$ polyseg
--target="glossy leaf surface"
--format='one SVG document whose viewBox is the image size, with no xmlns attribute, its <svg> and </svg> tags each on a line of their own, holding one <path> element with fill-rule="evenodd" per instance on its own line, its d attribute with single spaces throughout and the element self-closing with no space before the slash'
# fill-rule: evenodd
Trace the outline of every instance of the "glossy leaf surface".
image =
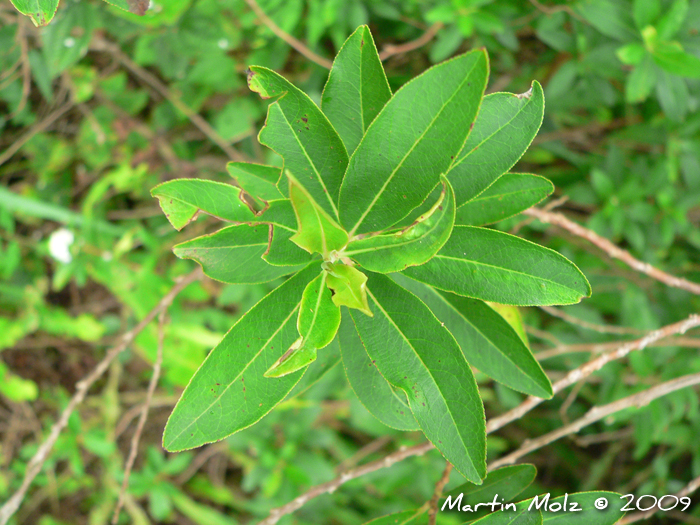
<svg viewBox="0 0 700 525">
<path fill-rule="evenodd" d="M 216 280 L 229 283 L 242 284 L 250 284 L 268 282 L 297 270 L 302 266 L 272 266 L 264 261 L 262 257 L 268 247 L 268 227 L 263 225 L 259 226 L 238 225 L 225 228 L 213 234 L 199 237 L 176 246 L 172 249 L 177 257 L 188 259 L 193 259 L 201 265 L 206 275 Z"/>
<path fill-rule="evenodd" d="M 247 193 L 258 200 L 267 201 L 284 198 L 284 196 L 277 187 L 281 171 L 279 167 L 270 166 L 243 162 L 228 162 L 227 169 L 229 173 L 236 181 L 239 186 Z"/>
<path fill-rule="evenodd" d="M 302 371 L 275 379 L 264 378 L 263 374 L 279 356 L 280 349 L 287 349 L 297 337 L 296 318 L 302 292 L 306 286 L 317 274 L 318 268 L 312 265 L 298 273 L 264 298 L 246 313 L 231 329 L 207 357 L 186 388 L 168 421 L 163 438 L 163 445 L 166 450 L 175 451 L 188 449 L 221 439 L 253 424 L 266 414 L 287 395 L 301 377 Z"/>
<path fill-rule="evenodd" d="M 343 248 L 348 243 L 348 234 L 322 209 L 318 205 L 310 195 L 288 171 L 290 198 L 297 221 L 297 232 L 289 239 L 301 248 L 311 253 L 320 253 L 324 259 L 328 259 L 330 252 Z"/>
<path fill-rule="evenodd" d="M 531 143 L 538 131 L 542 122 L 544 111 L 544 98 L 543 91 L 539 83 L 534 81 L 529 92 L 518 95 L 507 93 L 495 93 L 484 97 L 475 125 L 456 161 L 447 174 L 455 192 L 458 207 L 480 194 L 519 160 Z"/>
<path fill-rule="evenodd" d="M 159 185 L 151 190 L 151 194 L 158 199 L 164 213 L 174 228 L 180 230 L 196 218 L 200 211 L 226 221 L 237 222 L 249 222 L 255 220 L 255 214 L 241 199 L 241 190 L 229 184 L 225 184 L 212 181 L 193 179 L 177 179 Z"/>
<path fill-rule="evenodd" d="M 469 363 L 493 379 L 515 390 L 539 397 L 548 398 L 552 396 L 551 383 L 535 358 L 516 332 L 503 317 L 481 301 L 439 291 L 429 286 L 396 273 L 394 277 L 396 282 L 419 297 L 454 336 Z"/>
<path fill-rule="evenodd" d="M 361 26 L 346 40 L 335 59 L 322 95 L 321 108 L 341 137 L 350 155 L 354 152 L 368 127 L 379 112 L 391 97 L 391 91 L 368 26 Z"/>
<path fill-rule="evenodd" d="M 332 301 L 338 306 L 346 306 L 353 309 L 358 309 L 367 315 L 373 316 L 368 304 L 366 286 L 367 276 L 356 268 L 346 265 L 337 263 L 335 264 L 326 264 L 326 268 L 328 273 L 327 280 L 327 285 L 333 292 Z"/>
<path fill-rule="evenodd" d="M 370 318 L 354 311 L 350 313 L 367 352 L 381 374 L 394 386 L 404 391 L 413 414 L 425 435 L 460 472 L 471 481 L 478 483 L 486 476 L 485 453 L 485 424 L 483 407 L 472 371 L 452 335 L 420 300 L 385 276 L 372 273 L 368 285 L 374 317 Z"/>
<path fill-rule="evenodd" d="M 368 354 L 360 338 L 349 311 L 345 310 L 338 333 L 343 365 L 349 382 L 356 395 L 365 408 L 380 421 L 389 427 L 401 430 L 417 430 L 419 427 L 409 407 L 405 393 L 391 386 L 378 370 Z"/>
<path fill-rule="evenodd" d="M 434 66 L 402 87 L 390 100 L 371 124 L 350 160 L 342 185 L 339 202 L 341 223 L 351 235 L 381 231 L 388 228 L 407 215 L 426 198 L 437 184 L 441 173 L 445 173 L 463 146 L 479 108 L 488 73 L 488 65 L 485 51 L 471 52 Z"/>
<path fill-rule="evenodd" d="M 345 147 L 337 133 L 326 117 L 307 95 L 276 73 L 266 68 L 251 65 L 248 77 L 248 84 L 251 90 L 258 93 L 264 98 L 277 97 L 277 100 L 268 107 L 268 114 L 265 126 L 259 134 L 259 141 L 272 149 L 284 158 L 285 168 L 294 174 L 321 208 L 333 217 L 338 217 L 337 202 L 343 175 L 347 167 L 348 159 Z"/>
<path fill-rule="evenodd" d="M 404 270 L 405 275 L 445 291 L 449 291 L 464 296 L 504 304 L 529 305 L 573 304 L 590 295 L 591 291 L 587 280 L 576 266 L 557 252 L 511 235 L 490 229 L 467 226 L 455 226 L 448 242 L 436 256 L 425 264 Z"/>
<path fill-rule="evenodd" d="M 438 200 L 424 216 L 419 217 L 416 223 L 397 233 L 367 237 L 350 243 L 345 251 L 344 255 L 351 258 L 368 270 L 383 273 L 397 272 L 411 266 L 423 264 L 436 254 L 448 240 L 454 224 L 455 209 L 454 194 L 448 180 L 442 177 L 442 191 Z"/>
<path fill-rule="evenodd" d="M 507 173 L 498 178 L 494 183 L 479 195 L 458 208 L 456 214 L 455 224 L 480 226 L 500 221 L 513 216 L 540 202 L 554 191 L 554 187 L 551 182 L 544 178 L 536 175 Z"/>
</svg>

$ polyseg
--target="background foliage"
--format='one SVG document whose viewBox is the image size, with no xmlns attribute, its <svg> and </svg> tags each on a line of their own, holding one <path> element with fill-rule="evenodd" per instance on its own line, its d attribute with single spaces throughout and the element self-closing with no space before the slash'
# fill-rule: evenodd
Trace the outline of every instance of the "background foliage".
<svg viewBox="0 0 700 525">
<path fill-rule="evenodd" d="M 193 263 L 172 257 L 171 246 L 217 228 L 213 221 L 202 218 L 180 234 L 171 229 L 148 190 L 160 182 L 184 176 L 229 182 L 224 163 L 231 158 L 279 165 L 279 159 L 255 141 L 267 105 L 244 84 L 247 65 L 257 64 L 279 71 L 319 102 L 327 70 L 303 57 L 269 30 L 244 0 L 177 0 L 154 4 L 142 18 L 101 2 L 64 0 L 47 28 L 36 29 L 7 2 L 0 5 L 0 345 L 0 500 L 14 491 L 38 442 L 74 390 L 76 384 L 123 332 L 142 318 Z M 438 61 L 476 47 L 487 47 L 491 61 L 490 91 L 526 92 L 535 78 L 545 87 L 545 121 L 533 146 L 513 171 L 542 174 L 554 182 L 560 210 L 652 265 L 700 282 L 700 3 L 686 1 L 581 0 L 560 5 L 518 1 L 450 0 L 419 1 L 259 0 L 260 7 L 285 32 L 293 35 L 321 57 L 330 59 L 355 27 L 368 22 L 381 53 L 439 27 L 433 39 L 413 51 L 391 55 L 384 63 L 392 90 Z M 165 420 L 180 392 L 208 351 L 238 317 L 276 284 L 234 287 L 206 279 L 185 289 L 169 310 L 163 371 L 130 485 L 122 523 L 252 523 L 310 486 L 331 479 L 338 470 L 421 441 L 421 433 L 390 430 L 368 414 L 352 393 L 339 366 L 301 396 L 283 404 L 255 426 L 209 448 L 167 456 L 159 444 Z M 539 477 L 525 495 L 597 489 L 660 495 L 675 492 L 700 473 L 698 398 L 692 390 L 681 390 L 638 410 L 623 412 L 526 458 L 538 466 Z M 143 400 L 157 346 L 157 327 L 152 323 L 92 391 L 82 409 L 74 415 L 14 523 L 108 523 L 114 506 L 136 411 Z M 595 346 L 673 323 L 700 309 L 698 298 L 631 272 L 586 243 L 520 215 L 495 226 L 556 249 L 576 263 L 591 281 L 593 297 L 558 311 L 590 323 L 625 326 L 622 334 L 602 333 L 536 308 L 520 309 L 533 348 L 549 352 L 541 362 L 552 379 L 587 360 Z M 697 340 L 691 332 L 672 346 L 655 347 L 608 366 L 577 390 L 570 402 L 561 395 L 487 439 L 490 459 L 583 414 L 590 406 L 610 402 L 650 385 L 700 369 Z M 429 500 L 445 462 L 433 451 L 347 484 L 335 494 L 314 500 L 286 522 L 355 524 Z M 517 405 L 523 397 L 477 375 L 488 418 Z M 447 489 L 463 482 L 455 473 Z"/>
</svg>

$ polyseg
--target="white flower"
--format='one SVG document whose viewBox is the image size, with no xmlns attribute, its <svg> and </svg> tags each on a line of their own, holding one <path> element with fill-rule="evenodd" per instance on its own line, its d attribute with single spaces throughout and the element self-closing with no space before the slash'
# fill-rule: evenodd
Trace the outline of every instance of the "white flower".
<svg viewBox="0 0 700 525">
<path fill-rule="evenodd" d="M 59 262 L 68 263 L 72 262 L 72 256 L 69 249 L 75 239 L 74 233 L 64 228 L 59 228 L 50 235 L 49 242 L 49 252 L 51 256 Z"/>
</svg>

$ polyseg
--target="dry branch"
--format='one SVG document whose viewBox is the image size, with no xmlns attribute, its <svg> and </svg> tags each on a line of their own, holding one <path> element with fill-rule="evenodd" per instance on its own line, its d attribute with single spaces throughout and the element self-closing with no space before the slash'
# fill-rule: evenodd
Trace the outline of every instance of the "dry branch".
<svg viewBox="0 0 700 525">
<path fill-rule="evenodd" d="M 76 391 L 57 421 L 52 427 L 48 436 L 28 463 L 23 480 L 19 488 L 0 508 L 0 525 L 6 525 L 20 506 L 25 495 L 33 480 L 40 472 L 60 434 L 67 424 L 70 416 L 77 406 L 81 404 L 90 388 L 104 373 L 116 357 L 122 353 L 156 316 L 165 310 L 185 287 L 204 276 L 200 268 L 179 279 L 172 288 L 146 316 L 143 320 L 132 329 L 124 334 L 120 343 L 108 351 L 106 355 L 88 375 L 76 384 Z"/>
</svg>

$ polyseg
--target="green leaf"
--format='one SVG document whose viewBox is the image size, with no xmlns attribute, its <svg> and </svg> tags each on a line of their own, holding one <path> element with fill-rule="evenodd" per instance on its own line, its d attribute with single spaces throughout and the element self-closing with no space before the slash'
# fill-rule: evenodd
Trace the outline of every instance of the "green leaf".
<svg viewBox="0 0 700 525">
<path fill-rule="evenodd" d="M 541 511 L 528 509 L 530 501 L 526 501 L 511 505 L 516 506 L 515 510 L 511 507 L 507 509 L 499 510 L 475 521 L 468 522 L 477 525 L 542 525 L 543 521 L 543 516 Z"/>
<path fill-rule="evenodd" d="M 442 290 L 477 299 L 521 306 L 563 304 L 573 304 L 590 295 L 591 289 L 585 277 L 573 263 L 555 251 L 503 232 L 469 226 L 455 226 L 451 238 L 435 257 L 423 265 L 410 268 L 401 273 Z"/>
<path fill-rule="evenodd" d="M 543 523 L 547 525 L 579 525 L 583 523 L 587 525 L 612 525 L 624 516 L 625 512 L 620 510 L 628 500 L 621 498 L 619 493 L 605 491 L 595 491 L 570 494 L 549 500 L 546 509 L 550 509 L 553 504 L 561 504 L 562 511 L 555 512 L 542 509 Z M 596 508 L 595 503 L 600 498 L 605 498 L 608 503 L 607 508 L 600 510 Z M 570 509 L 573 503 L 577 503 L 581 512 L 564 512 L 563 508 Z"/>
<path fill-rule="evenodd" d="M 476 508 L 476 504 L 490 502 L 497 496 L 499 502 L 509 502 L 516 497 L 534 481 L 537 470 L 533 465 L 526 464 L 504 467 L 488 473 L 482 484 L 478 485 L 468 482 L 453 489 L 446 496 L 447 509 L 456 504 L 459 511 L 466 506 L 470 506 L 474 510 L 470 514 L 471 519 L 478 519 L 491 511 L 489 507 L 483 507 Z"/>
<path fill-rule="evenodd" d="M 228 162 L 227 169 L 229 173 L 236 181 L 239 186 L 247 193 L 259 201 L 269 201 L 284 198 L 284 196 L 277 187 L 281 171 L 279 167 L 269 166 L 243 162 Z"/>
<path fill-rule="evenodd" d="M 690 94 L 685 79 L 669 73 L 664 70 L 658 70 L 658 80 L 656 86 L 656 94 L 661 107 L 667 118 L 673 121 L 679 122 L 683 121 L 689 109 L 689 104 Z"/>
<path fill-rule="evenodd" d="M 303 394 L 315 384 L 340 362 L 341 358 L 338 337 L 336 337 L 324 350 L 317 358 L 314 362 L 309 365 L 301 380 L 297 384 L 287 397 L 287 400 Z"/>
<path fill-rule="evenodd" d="M 633 15 L 636 26 L 640 30 L 653 23 L 659 15 L 661 11 L 660 0 L 634 0 L 633 5 Z"/>
<path fill-rule="evenodd" d="M 349 311 L 367 352 L 379 371 L 390 384 L 404 391 L 413 414 L 425 435 L 458 471 L 471 481 L 479 484 L 486 474 L 485 453 L 485 423 L 483 407 L 472 371 L 453 337 L 422 301 L 381 274 L 372 274 L 368 284 L 368 292 L 373 304 L 374 317 L 371 318 Z"/>
<path fill-rule="evenodd" d="M 642 102 L 647 99 L 657 82 L 657 67 L 651 54 L 645 53 L 644 57 L 627 78 L 625 85 L 625 98 L 628 103 L 637 103 Z"/>
<path fill-rule="evenodd" d="M 675 0 L 671 6 L 661 18 L 656 27 L 659 39 L 662 40 L 668 40 L 674 37 L 686 21 L 689 7 L 688 0 Z"/>
<path fill-rule="evenodd" d="M 368 26 L 361 26 L 346 40 L 335 59 L 322 95 L 321 108 L 337 131 L 351 156 L 370 124 L 391 97 L 391 91 Z"/>
<path fill-rule="evenodd" d="M 419 429 L 418 425 L 407 402 L 406 395 L 390 385 L 377 369 L 367 353 L 349 312 L 345 310 L 338 332 L 338 336 L 343 363 L 348 381 L 359 400 L 370 413 L 385 425 L 400 430 L 409 431 Z"/>
<path fill-rule="evenodd" d="M 301 371 L 274 380 L 263 377 L 264 373 L 278 357 L 280 350 L 288 348 L 298 336 L 295 324 L 295 315 L 299 307 L 301 294 L 306 286 L 318 273 L 317 265 L 310 265 L 295 275 L 260 301 L 239 320 L 209 354 L 186 388 L 171 415 L 166 426 L 162 444 L 167 451 L 178 451 L 192 448 L 224 438 L 255 423 L 265 415 L 290 392 L 302 375 Z"/>
<path fill-rule="evenodd" d="M 177 179 L 159 185 L 151 190 L 151 194 L 158 199 L 164 213 L 174 228 L 180 230 L 196 218 L 201 211 L 222 220 L 236 222 L 252 222 L 255 218 L 255 214 L 241 198 L 241 190 L 231 185 L 212 181 L 193 179 Z"/>
<path fill-rule="evenodd" d="M 334 339 L 341 321 L 340 308 L 333 303 L 331 291 L 326 285 L 328 274 L 324 271 L 319 276 L 309 283 L 303 293 L 297 325 L 299 333 L 308 343 L 318 349 L 322 349 Z"/>
<path fill-rule="evenodd" d="M 316 360 L 317 356 L 317 349 L 313 346 L 304 341 L 303 337 L 299 337 L 281 357 L 265 372 L 264 376 L 270 378 L 276 378 L 288 375 L 308 366 Z"/>
<path fill-rule="evenodd" d="M 543 200 L 555 190 L 553 184 L 546 178 L 530 174 L 522 174 L 508 173 L 501 176 L 479 196 L 465 203 L 457 209 L 455 224 L 480 226 L 500 221 L 513 216 Z"/>
<path fill-rule="evenodd" d="M 333 293 L 332 299 L 334 304 L 338 306 L 346 306 L 353 309 L 357 309 L 369 316 L 373 315 L 369 308 L 366 288 L 367 276 L 363 273 L 355 268 L 344 264 L 336 263 L 324 263 L 324 269 L 329 273 L 326 282 L 328 287 Z"/>
<path fill-rule="evenodd" d="M 312 255 L 291 242 L 291 238 L 296 232 L 277 225 L 273 225 L 269 244 L 267 251 L 261 256 L 265 261 L 271 265 L 278 266 L 295 266 L 301 264 L 307 264 L 313 259 Z"/>
<path fill-rule="evenodd" d="M 301 248 L 311 253 L 320 253 L 324 259 L 328 259 L 331 252 L 342 249 L 348 243 L 348 234 L 315 202 L 311 196 L 288 170 L 286 173 L 289 180 L 289 190 L 291 202 L 293 206 L 298 225 L 297 232 L 289 239 Z"/>
<path fill-rule="evenodd" d="M 487 302 L 486 304 L 499 314 L 515 331 L 525 345 L 529 348 L 529 343 L 519 306 L 507 305 L 491 302 Z"/>
<path fill-rule="evenodd" d="M 691 78 L 700 78 L 700 58 L 685 52 L 680 44 L 667 42 L 659 42 L 656 46 L 652 53 L 655 63 L 660 67 L 670 73 L 684 77 Z"/>
<path fill-rule="evenodd" d="M 615 0 L 584 0 L 575 4 L 575 9 L 581 15 L 594 27 L 603 34 L 616 40 L 624 42 L 632 41 L 638 38 L 638 32 L 633 21 L 630 6 L 627 1 Z"/>
<path fill-rule="evenodd" d="M 108 3 L 125 11 L 127 11 L 137 15 L 142 16 L 147 12 L 150 5 L 150 0 L 104 0 Z"/>
<path fill-rule="evenodd" d="M 481 301 L 438 291 L 424 284 L 407 278 L 398 273 L 391 277 L 401 286 L 414 294 L 426 304 L 437 318 L 452 333 L 469 363 L 493 379 L 515 390 L 543 398 L 551 398 L 552 388 L 549 380 L 539 364 L 521 338 L 502 316 Z"/>
<path fill-rule="evenodd" d="M 528 92 L 518 95 L 507 93 L 495 93 L 485 97 L 473 130 L 466 143 L 447 175 L 455 191 L 456 203 L 458 207 L 477 196 L 512 167 L 521 157 L 527 149 L 536 135 L 542 122 L 544 111 L 544 95 L 540 84 L 535 81 Z"/>
<path fill-rule="evenodd" d="M 35 26 L 39 27 L 47 25 L 53 18 L 58 8 L 59 0 L 11 0 L 15 8 L 24 15 L 29 16 Z"/>
<path fill-rule="evenodd" d="M 338 218 L 337 203 L 341 182 L 348 163 L 348 156 L 345 147 L 337 133 L 326 117 L 307 95 L 276 73 L 266 68 L 251 65 L 248 75 L 248 84 L 251 90 L 258 93 L 264 98 L 277 97 L 276 101 L 269 106 L 266 124 L 259 134 L 259 141 L 272 149 L 283 157 L 286 169 L 292 172 L 320 207 L 333 217 Z"/>
<path fill-rule="evenodd" d="M 350 160 L 342 185 L 339 204 L 341 223 L 351 235 L 386 230 L 407 215 L 426 198 L 437 184 L 441 173 L 445 173 L 462 147 L 479 108 L 488 73 L 488 61 L 484 50 L 478 50 L 465 54 L 433 67 L 404 85 L 390 100 L 371 124 Z"/>
<path fill-rule="evenodd" d="M 377 518 L 365 523 L 365 525 L 411 525 L 418 524 L 418 518 L 422 517 L 426 511 L 421 509 L 412 510 L 395 513 Z"/>
<path fill-rule="evenodd" d="M 342 255 L 352 259 L 368 270 L 383 273 L 397 272 L 411 266 L 423 264 L 433 257 L 448 240 L 455 221 L 455 210 L 454 193 L 448 180 L 443 175 L 442 179 L 442 190 L 437 201 L 427 213 L 418 218 L 414 224 L 405 229 L 393 234 L 377 235 L 350 242 Z"/>
<path fill-rule="evenodd" d="M 292 203 L 289 199 L 278 199 L 267 202 L 267 208 L 259 213 L 256 220 L 257 223 L 266 223 L 276 225 L 290 231 L 295 232 L 297 228 L 297 221 Z"/>
<path fill-rule="evenodd" d="M 213 234 L 202 236 L 175 246 L 173 251 L 177 257 L 194 260 L 201 265 L 206 275 L 213 279 L 227 283 L 242 284 L 251 284 L 268 282 L 299 270 L 301 266 L 273 266 L 264 261 L 262 257 L 268 247 L 268 226 L 259 226 L 238 225 L 225 228 Z"/>
</svg>

